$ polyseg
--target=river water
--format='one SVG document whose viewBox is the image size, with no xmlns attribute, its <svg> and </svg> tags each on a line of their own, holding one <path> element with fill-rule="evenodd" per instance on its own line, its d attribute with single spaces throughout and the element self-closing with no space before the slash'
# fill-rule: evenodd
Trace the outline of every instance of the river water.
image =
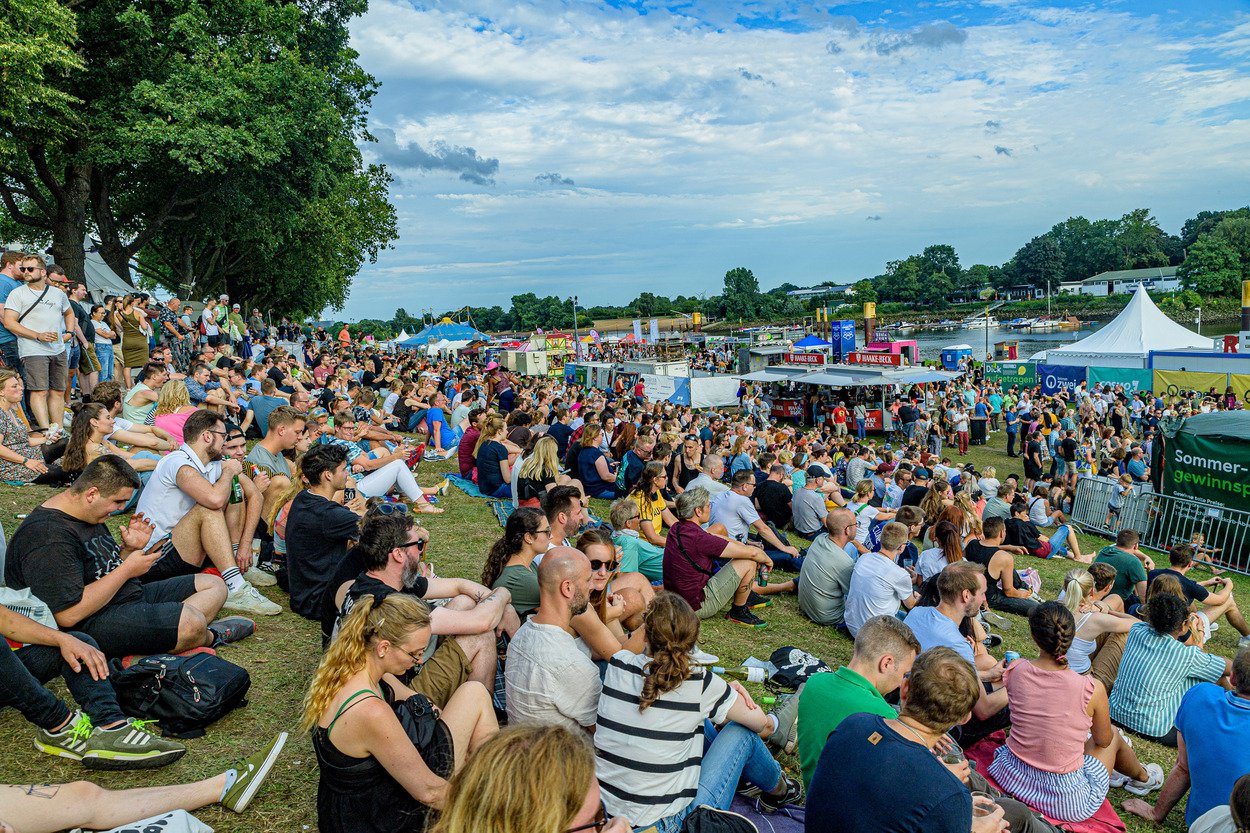
<svg viewBox="0 0 1250 833">
<path fill-rule="evenodd" d="M 1077 341 L 1088 336 L 1102 326 L 1103 322 L 1095 322 L 1078 330 L 1043 333 L 1029 333 L 995 327 L 984 329 L 965 329 L 949 332 L 916 332 L 912 334 L 896 336 L 898 340 L 916 340 L 922 360 L 939 360 L 942 349 L 957 344 L 965 344 L 971 346 L 975 359 L 983 360 L 987 353 L 993 355 L 995 342 L 1018 341 L 1018 360 L 1028 360 L 1034 353 Z M 1236 331 L 1235 327 L 1204 326 L 1201 334 L 1213 336 Z M 1192 322 L 1186 325 L 1189 329 L 1196 329 Z"/>
</svg>

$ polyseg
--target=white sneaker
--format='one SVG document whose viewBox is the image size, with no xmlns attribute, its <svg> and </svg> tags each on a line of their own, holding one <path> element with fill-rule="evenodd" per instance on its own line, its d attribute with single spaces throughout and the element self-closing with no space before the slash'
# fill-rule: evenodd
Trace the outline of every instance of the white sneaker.
<svg viewBox="0 0 1250 833">
<path fill-rule="evenodd" d="M 1125 775 L 1117 770 L 1113 770 L 1110 775 L 1109 780 L 1109 786 L 1113 788 L 1125 788 L 1123 787 L 1132 780 L 1126 775 Z"/>
<path fill-rule="evenodd" d="M 1165 779 L 1165 775 L 1160 765 L 1156 763 L 1148 763 L 1144 767 L 1149 777 L 1147 781 L 1129 780 L 1124 787 L 1127 791 L 1139 796 L 1144 796 L 1161 788 Z"/>
<path fill-rule="evenodd" d="M 696 644 L 690 652 L 690 655 L 696 665 L 709 666 L 715 665 L 719 660 L 719 656 L 710 654 L 704 651 Z"/>
<path fill-rule="evenodd" d="M 223 607 L 250 614 L 270 616 L 279 615 L 282 611 L 282 607 L 262 596 L 252 584 L 245 584 L 242 588 L 230 592 Z"/>
<path fill-rule="evenodd" d="M 277 582 L 276 578 L 270 573 L 264 571 L 253 565 L 243 574 L 243 578 L 252 585 L 258 587 L 276 586 Z"/>
</svg>

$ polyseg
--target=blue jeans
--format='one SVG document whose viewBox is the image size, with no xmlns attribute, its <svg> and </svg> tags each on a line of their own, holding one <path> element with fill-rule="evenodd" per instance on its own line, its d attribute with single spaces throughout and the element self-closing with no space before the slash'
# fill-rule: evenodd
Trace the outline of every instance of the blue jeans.
<svg viewBox="0 0 1250 833">
<path fill-rule="evenodd" d="M 99 382 L 109 381 L 114 378 L 114 351 L 112 343 L 96 343 L 95 348 L 97 357 L 101 365 L 98 378 Z"/>
<path fill-rule="evenodd" d="M 866 437 L 866 419 L 855 418 L 855 423 L 856 435 L 859 440 L 864 440 Z"/>
<path fill-rule="evenodd" d="M 743 726 L 730 721 L 718 732 L 710 722 L 705 720 L 704 727 L 705 742 L 697 793 L 686 808 L 657 822 L 656 826 L 658 833 L 679 833 L 685 818 L 700 804 L 727 810 L 732 803 L 740 777 L 744 777 L 752 784 L 766 791 L 775 789 L 781 777 L 781 769 L 759 736 Z"/>
<path fill-rule="evenodd" d="M 85 665 L 75 673 L 63 659 L 59 649 L 50 646 L 28 645 L 14 652 L 5 640 L 0 639 L 0 706 L 13 706 L 30 722 L 42 729 L 51 730 L 64 722 L 71 713 L 65 703 L 43 685 L 54 676 L 62 676 L 70 693 L 96 726 L 124 721 L 125 717 L 118 705 L 112 685 L 108 680 L 94 680 Z M 68 632 L 72 636 L 93 647 L 98 645 L 90 636 L 79 632 Z"/>
<path fill-rule="evenodd" d="M 1051 557 L 1063 557 L 1067 555 L 1068 551 L 1067 540 L 1069 532 L 1069 526 L 1065 524 L 1059 526 L 1056 531 L 1049 539 L 1051 546 Z"/>
</svg>

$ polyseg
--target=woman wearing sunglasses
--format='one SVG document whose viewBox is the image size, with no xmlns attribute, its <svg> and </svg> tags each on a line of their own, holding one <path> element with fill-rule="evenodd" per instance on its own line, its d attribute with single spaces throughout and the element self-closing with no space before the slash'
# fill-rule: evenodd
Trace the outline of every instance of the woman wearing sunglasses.
<svg viewBox="0 0 1250 833">
<path fill-rule="evenodd" d="M 589 605 L 584 612 L 572 618 L 571 624 L 578 637 L 591 649 L 592 659 L 606 661 L 621 649 L 636 654 L 641 653 L 644 647 L 645 628 L 638 628 L 630 634 L 621 623 L 632 615 L 645 609 L 646 603 L 635 587 L 612 588 L 613 581 L 619 577 L 620 551 L 606 531 L 595 529 L 584 532 L 577 540 L 576 547 L 589 558 L 591 568 Z"/>
<path fill-rule="evenodd" d="M 446 807 L 430 833 L 630 833 L 629 819 L 617 817 L 608 822 L 595 773 L 595 758 L 587 736 L 560 726 L 529 724 L 507 728 L 482 745 L 465 767 L 450 782 Z"/>
</svg>

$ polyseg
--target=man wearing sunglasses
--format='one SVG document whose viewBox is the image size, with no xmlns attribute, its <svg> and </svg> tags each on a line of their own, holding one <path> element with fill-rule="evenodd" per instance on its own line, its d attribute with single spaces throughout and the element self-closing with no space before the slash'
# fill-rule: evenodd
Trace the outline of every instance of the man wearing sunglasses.
<svg viewBox="0 0 1250 833">
<path fill-rule="evenodd" d="M 349 554 L 339 575 L 358 565 L 361 572 L 334 588 L 332 609 L 336 614 L 322 619 L 323 647 L 328 645 L 341 623 L 360 598 L 370 594 L 378 601 L 393 593 L 407 593 L 427 601 L 446 600 L 431 609 L 432 637 L 410 687 L 427 696 L 442 709 L 459 687 L 469 680 L 476 680 L 493 691 L 498 663 L 497 639 L 500 634 L 514 635 L 521 622 L 510 605 L 511 595 L 505 587 L 492 590 L 468 579 L 435 577 L 424 557 L 431 536 L 406 513 L 370 513 L 364 519 L 359 542 Z"/>
<path fill-rule="evenodd" d="M 17 338 L 17 348 L 26 389 L 30 395 L 30 407 L 36 426 L 42 428 L 61 424 L 68 378 L 68 359 L 66 342 L 73 337 L 76 323 L 67 295 L 61 290 L 47 283 L 45 262 L 41 256 L 28 254 L 23 257 L 18 266 L 19 275 L 24 284 L 11 290 L 4 302 L 3 319 L 5 328 Z"/>
</svg>

